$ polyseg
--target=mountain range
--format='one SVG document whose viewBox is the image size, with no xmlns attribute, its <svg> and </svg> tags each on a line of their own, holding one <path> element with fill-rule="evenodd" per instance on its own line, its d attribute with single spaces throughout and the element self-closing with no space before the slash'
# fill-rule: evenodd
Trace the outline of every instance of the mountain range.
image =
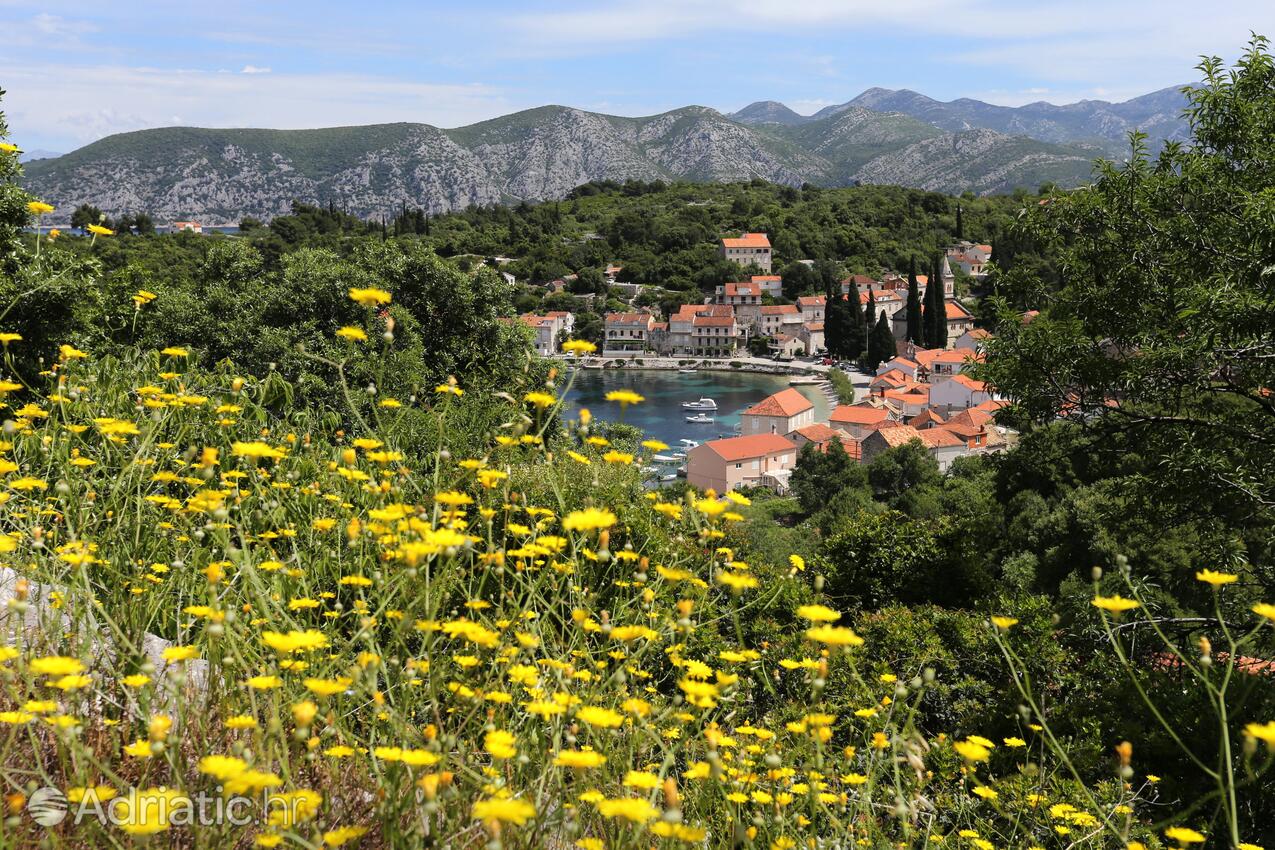
<svg viewBox="0 0 1275 850">
<path fill-rule="evenodd" d="M 1155 144 L 1187 136 L 1183 94 L 1175 87 L 1116 104 L 1092 100 L 1064 106 L 1041 103 L 1012 108 L 965 99 L 944 103 L 910 91 L 869 90 L 852 100 L 805 117 L 774 101 L 756 102 L 730 115 L 696 105 L 642 118 L 619 117 L 554 105 L 537 108 L 454 129 L 407 123 L 301 130 L 163 128 L 112 135 L 65 155 L 28 162 L 24 181 L 29 190 L 58 208 L 54 218 L 66 218 L 80 203 L 90 203 L 111 214 L 146 211 L 159 220 L 189 217 L 227 223 L 248 215 L 265 218 L 287 212 L 293 199 L 336 205 L 366 217 L 391 216 L 404 205 L 437 213 L 468 205 L 559 199 L 580 183 L 606 179 L 736 181 L 757 178 L 784 184 L 850 185 L 857 182 L 899 184 L 935 191 L 989 194 L 1042 184 L 1077 185 L 1090 177 L 1094 157 L 1120 157 L 1128 131 L 1142 128 Z"/>
</svg>

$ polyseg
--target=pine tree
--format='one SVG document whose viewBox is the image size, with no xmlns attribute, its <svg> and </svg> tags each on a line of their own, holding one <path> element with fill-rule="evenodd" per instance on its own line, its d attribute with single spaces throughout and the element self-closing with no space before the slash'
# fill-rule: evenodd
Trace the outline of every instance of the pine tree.
<svg viewBox="0 0 1275 850">
<path fill-rule="evenodd" d="M 924 345 L 924 335 L 922 323 L 922 308 L 916 269 L 916 261 L 914 256 L 910 262 L 908 278 L 908 294 L 906 306 L 906 339 L 913 342 Z"/>
</svg>

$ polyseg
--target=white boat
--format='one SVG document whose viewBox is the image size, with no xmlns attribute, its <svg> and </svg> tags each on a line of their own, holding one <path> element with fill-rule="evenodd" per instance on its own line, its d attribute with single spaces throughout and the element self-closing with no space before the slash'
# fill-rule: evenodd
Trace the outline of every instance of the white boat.
<svg viewBox="0 0 1275 850">
<path fill-rule="evenodd" d="M 712 423 L 715 421 L 714 417 L 702 413 L 698 413 L 691 416 L 686 416 L 685 420 L 690 423 L 703 424 L 708 423 Z"/>
<path fill-rule="evenodd" d="M 701 444 L 699 442 L 694 440 L 684 438 L 678 441 L 685 449 L 692 449 L 697 447 Z"/>
<path fill-rule="evenodd" d="M 684 455 L 680 456 L 675 454 L 655 454 L 651 456 L 651 461 L 657 464 L 662 464 L 677 463 L 684 459 Z"/>
<path fill-rule="evenodd" d="M 705 411 L 714 411 L 718 408 L 715 400 L 705 397 L 701 397 L 698 401 L 683 402 L 682 407 L 686 409 Z"/>
<path fill-rule="evenodd" d="M 677 481 L 680 476 L 677 472 L 661 476 L 658 480 L 662 483 L 669 483 Z"/>
<path fill-rule="evenodd" d="M 677 372 L 684 374 L 695 374 L 698 370 L 694 368 L 679 368 Z"/>
</svg>

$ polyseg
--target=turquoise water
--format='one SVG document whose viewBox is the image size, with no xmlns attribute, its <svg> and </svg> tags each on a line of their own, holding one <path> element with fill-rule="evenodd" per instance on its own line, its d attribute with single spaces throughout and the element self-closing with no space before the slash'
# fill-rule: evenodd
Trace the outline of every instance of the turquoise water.
<svg viewBox="0 0 1275 850">
<path fill-rule="evenodd" d="M 745 373 L 700 371 L 693 374 L 656 370 L 626 369 L 582 370 L 577 371 L 565 405 L 567 416 L 574 416 L 577 408 L 584 405 L 598 419 L 626 422 L 642 429 L 648 437 L 656 438 L 674 447 L 684 438 L 701 442 L 732 435 L 741 412 L 771 394 L 789 386 L 790 376 Z M 696 412 L 681 408 L 682 402 L 693 401 L 705 396 L 716 400 L 718 407 L 712 424 L 686 423 L 685 416 Z M 647 401 L 626 409 L 621 417 L 620 404 L 605 401 L 605 394 L 616 389 L 630 389 L 644 396 Z M 815 404 L 815 421 L 826 421 L 830 406 L 816 386 L 798 386 L 798 390 Z"/>
</svg>

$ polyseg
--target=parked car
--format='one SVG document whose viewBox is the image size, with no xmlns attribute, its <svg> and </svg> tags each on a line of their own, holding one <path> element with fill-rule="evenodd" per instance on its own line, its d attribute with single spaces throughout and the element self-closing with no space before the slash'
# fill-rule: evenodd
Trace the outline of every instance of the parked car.
<svg viewBox="0 0 1275 850">
<path fill-rule="evenodd" d="M 820 365 L 831 366 L 838 365 L 834 358 L 825 357 L 820 361 Z"/>
</svg>

